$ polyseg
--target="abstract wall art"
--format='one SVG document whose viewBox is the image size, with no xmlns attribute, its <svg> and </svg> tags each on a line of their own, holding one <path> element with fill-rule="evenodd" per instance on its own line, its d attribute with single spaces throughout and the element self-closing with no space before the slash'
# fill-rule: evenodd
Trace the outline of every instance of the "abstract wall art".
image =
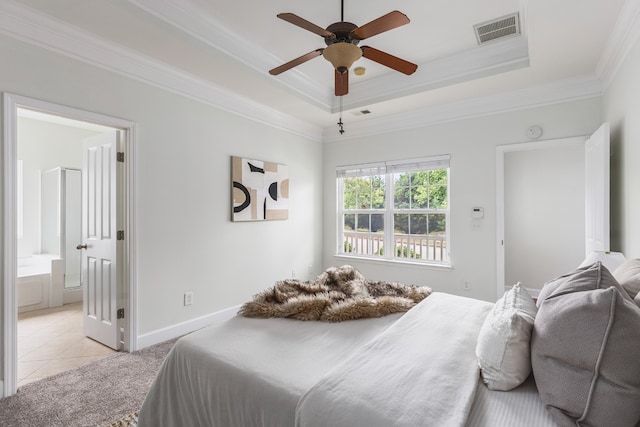
<svg viewBox="0 0 640 427">
<path fill-rule="evenodd" d="M 232 156 L 231 161 L 232 183 L 232 221 L 288 220 L 289 196 L 289 182 L 288 169 L 286 165 Z"/>
</svg>

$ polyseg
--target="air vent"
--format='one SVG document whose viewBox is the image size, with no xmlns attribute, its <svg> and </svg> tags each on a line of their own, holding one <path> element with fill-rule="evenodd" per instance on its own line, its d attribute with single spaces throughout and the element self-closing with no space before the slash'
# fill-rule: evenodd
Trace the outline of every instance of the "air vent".
<svg viewBox="0 0 640 427">
<path fill-rule="evenodd" d="M 353 112 L 354 115 L 358 116 L 362 115 L 371 114 L 371 111 L 367 109 L 362 110 Z"/>
<path fill-rule="evenodd" d="M 520 34 L 519 13 L 515 13 L 510 15 L 509 15 L 485 22 L 474 25 L 477 41 L 479 45 L 498 39 Z"/>
</svg>

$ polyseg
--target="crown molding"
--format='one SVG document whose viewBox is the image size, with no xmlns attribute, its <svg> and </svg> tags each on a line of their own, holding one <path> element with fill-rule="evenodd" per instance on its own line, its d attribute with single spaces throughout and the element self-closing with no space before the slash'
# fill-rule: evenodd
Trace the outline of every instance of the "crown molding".
<svg viewBox="0 0 640 427">
<path fill-rule="evenodd" d="M 482 97 L 468 99 L 451 103 L 418 109 L 402 114 L 396 114 L 349 124 L 348 130 L 343 135 L 339 135 L 334 126 L 323 128 L 323 142 L 338 142 L 350 139 L 390 133 L 437 124 L 513 111 L 601 96 L 603 92 L 603 85 L 601 80 L 594 75 L 556 81 L 549 84 Z"/>
<path fill-rule="evenodd" d="M 247 99 L 212 83 L 201 79 L 158 61 L 95 36 L 54 18 L 31 9 L 12 0 L 2 0 L 0 4 L 0 33 L 13 38 L 137 80 L 239 115 L 249 119 L 317 141 L 321 141 L 323 131 L 320 127 Z"/>
<path fill-rule="evenodd" d="M 379 77 L 350 84 L 350 92 L 344 105 L 344 109 L 353 109 L 414 93 L 434 89 L 457 83 L 529 66 L 528 47 L 526 37 L 521 36 L 475 48 L 444 58 L 420 64 L 417 72 L 409 78 L 399 73 L 387 73 Z M 201 11 L 195 4 L 187 2 L 172 2 L 168 0 L 128 0 L 129 2 L 187 33 L 208 45 L 232 57 L 260 74 L 267 75 L 266 71 L 282 63 L 281 59 L 259 46 L 247 40 L 225 27 L 224 23 L 209 16 Z M 335 97 L 332 88 L 323 87 L 315 81 L 296 69 L 287 71 L 286 77 L 269 77 L 275 81 L 302 96 L 302 98 L 330 113 L 339 112 L 339 98 Z"/>
<path fill-rule="evenodd" d="M 438 59 L 421 64 L 416 72 L 410 78 L 398 73 L 390 73 L 352 85 L 349 94 L 343 106 L 345 110 L 357 108 L 417 93 L 444 87 L 454 84 L 509 71 L 529 66 L 529 58 L 527 37 L 522 36 L 510 38 L 506 40 L 478 47 L 446 57 Z M 331 113 L 339 112 L 339 102 L 336 98 Z"/>
<path fill-rule="evenodd" d="M 419 109 L 406 113 L 360 121 L 349 125 L 348 132 L 341 136 L 336 133 L 334 127 L 323 128 L 257 103 L 218 86 L 183 72 L 166 64 L 106 41 L 11 0 L 1 0 L 0 5 L 0 33 L 28 43 L 199 101 L 267 125 L 316 141 L 334 142 L 475 117 L 598 96 L 602 95 L 626 55 L 640 36 L 640 3 L 634 0 L 627 0 L 615 29 L 601 58 L 596 75 L 559 81 L 548 85 Z M 524 58 L 522 49 L 526 44 L 526 37 L 522 36 L 495 45 L 474 49 L 476 68 L 468 65 L 466 72 L 491 74 L 495 67 L 503 67 L 511 61 L 513 67 L 520 67 Z M 438 85 L 438 79 L 465 79 L 465 61 L 462 54 L 433 61 L 429 84 Z M 394 87 L 392 82 L 386 83 L 382 78 L 372 80 L 378 90 L 388 84 Z M 152 0 L 128 0 L 137 5 L 152 3 Z M 410 91 L 414 94 L 417 86 L 429 83 L 417 81 Z M 167 8 L 173 6 L 166 0 L 156 0 Z M 215 29 L 224 37 L 232 36 L 223 29 Z M 206 21 L 207 28 L 213 31 L 213 23 Z M 181 10 L 175 6 L 174 14 Z M 354 108 L 351 104 L 344 109 Z"/>
<path fill-rule="evenodd" d="M 307 101 L 312 103 L 326 111 L 330 110 L 334 97 L 333 91 L 328 90 L 317 82 L 306 75 L 295 69 L 288 71 L 286 79 L 270 76 L 267 71 L 281 64 L 282 60 L 266 50 L 244 38 L 227 28 L 222 21 L 217 20 L 204 13 L 192 2 L 178 2 L 167 0 L 126 0 L 130 3 L 201 41 L 205 44 L 231 57 L 260 74 L 264 75 L 299 94 Z"/>
<path fill-rule="evenodd" d="M 640 3 L 636 0 L 626 0 L 622 8 L 616 23 L 598 63 L 596 69 L 596 75 L 600 77 L 604 84 L 604 89 L 606 90 L 614 78 L 629 52 L 640 38 Z"/>
</svg>

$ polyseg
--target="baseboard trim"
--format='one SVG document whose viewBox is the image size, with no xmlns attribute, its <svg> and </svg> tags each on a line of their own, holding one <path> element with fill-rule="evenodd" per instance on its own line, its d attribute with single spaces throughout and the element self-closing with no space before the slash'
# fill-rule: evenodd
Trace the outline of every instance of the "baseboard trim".
<svg viewBox="0 0 640 427">
<path fill-rule="evenodd" d="M 235 316 L 241 305 L 237 305 L 204 316 L 180 323 L 164 328 L 145 334 L 138 336 L 136 349 L 140 349 L 171 339 L 184 335 L 202 328 L 228 319 Z"/>
</svg>

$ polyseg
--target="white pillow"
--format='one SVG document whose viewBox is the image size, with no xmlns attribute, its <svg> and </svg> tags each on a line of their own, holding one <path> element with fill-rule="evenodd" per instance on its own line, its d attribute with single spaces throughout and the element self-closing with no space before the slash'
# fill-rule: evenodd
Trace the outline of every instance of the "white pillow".
<svg viewBox="0 0 640 427">
<path fill-rule="evenodd" d="M 476 353 L 483 381 L 490 390 L 508 391 L 516 387 L 526 380 L 531 372 L 530 345 L 531 335 L 537 308 L 532 298 L 518 282 L 497 301 L 494 307 L 485 320 L 479 334 L 476 349 Z"/>
<path fill-rule="evenodd" d="M 616 280 L 627 292 L 632 299 L 636 297 L 640 291 L 640 259 L 631 259 L 626 261 L 613 271 L 612 272 L 613 276 Z"/>
</svg>

